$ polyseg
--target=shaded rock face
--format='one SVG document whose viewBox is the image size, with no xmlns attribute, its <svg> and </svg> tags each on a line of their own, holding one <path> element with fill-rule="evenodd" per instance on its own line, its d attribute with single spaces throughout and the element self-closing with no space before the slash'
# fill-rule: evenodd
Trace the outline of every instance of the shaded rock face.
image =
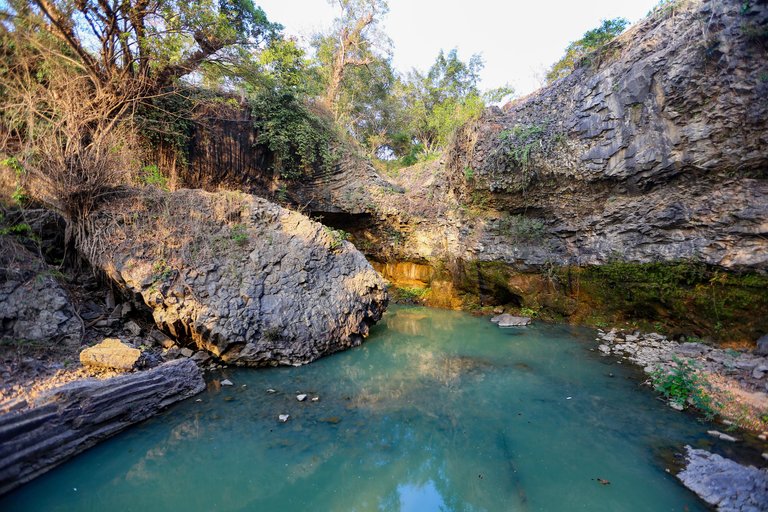
<svg viewBox="0 0 768 512">
<path fill-rule="evenodd" d="M 89 232 L 82 247 L 93 263 L 128 290 L 139 295 L 151 309 L 157 325 L 181 339 L 189 341 L 228 362 L 250 365 L 303 364 L 329 353 L 359 344 L 382 314 L 388 301 L 383 282 L 362 255 L 338 233 L 299 214 L 246 194 L 182 190 L 174 193 L 148 192 L 118 200 L 91 216 Z"/>
<path fill-rule="evenodd" d="M 488 191 L 496 204 L 510 211 L 529 210 L 547 226 L 550 259 L 567 264 L 600 264 L 613 257 L 640 262 L 686 258 L 729 268 L 768 268 L 768 176 L 766 172 L 768 156 L 768 51 L 764 36 L 755 34 L 768 24 L 768 4 L 733 0 L 684 2 L 674 13 L 658 13 L 633 28 L 591 58 L 594 62 L 540 91 L 501 109 L 492 109 L 453 151 L 448 166 L 474 169 L 474 189 Z M 540 262 L 536 251 L 523 248 L 512 254 L 508 243 L 482 234 L 483 258 Z M 463 175 L 452 177 L 457 187 L 466 187 Z"/>
<path fill-rule="evenodd" d="M 82 324 L 78 319 L 69 295 L 55 279 L 45 263 L 40 257 L 8 236 L 0 236 L 0 339 L 22 343 L 54 340 L 60 343 L 78 343 L 82 332 Z"/>
<path fill-rule="evenodd" d="M 3 494 L 51 469 L 65 460 L 133 424 L 146 419 L 173 403 L 198 393 L 205 388 L 201 371 L 192 360 L 179 360 L 166 363 L 148 371 L 129 374 L 109 379 L 80 381 L 58 388 L 39 398 L 31 409 L 16 413 L 12 412 L 0 416 L 0 494 Z"/>
<path fill-rule="evenodd" d="M 709 452 L 687 446 L 687 467 L 677 476 L 685 485 L 708 503 L 716 506 L 718 511 L 725 512 L 744 512 L 761 511 L 765 510 L 768 503 L 768 469 L 759 469 L 752 466 L 743 466 L 733 461 Z"/>
</svg>

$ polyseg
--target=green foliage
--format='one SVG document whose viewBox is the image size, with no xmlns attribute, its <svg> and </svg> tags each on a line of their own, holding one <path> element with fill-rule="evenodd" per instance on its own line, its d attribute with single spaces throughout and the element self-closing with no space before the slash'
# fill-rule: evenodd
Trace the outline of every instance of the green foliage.
<svg viewBox="0 0 768 512">
<path fill-rule="evenodd" d="M 278 188 L 276 194 L 277 201 L 280 203 L 284 203 L 287 201 L 288 197 L 287 187 L 285 184 L 281 184 Z"/>
<path fill-rule="evenodd" d="M 323 229 L 326 234 L 331 238 L 330 243 L 330 249 L 335 250 L 341 247 L 344 241 L 349 240 L 351 237 L 350 233 L 340 229 L 335 229 L 324 225 Z"/>
<path fill-rule="evenodd" d="M 522 215 L 508 215 L 499 219 L 497 226 L 497 232 L 501 235 L 508 236 L 520 242 L 531 242 L 540 241 L 546 234 L 546 224 L 540 219 L 529 217 Z"/>
<path fill-rule="evenodd" d="M 246 226 L 242 224 L 236 224 L 230 228 L 230 237 L 232 241 L 236 244 L 241 246 L 247 244 L 249 238 Z"/>
<path fill-rule="evenodd" d="M 173 150 L 183 165 L 187 162 L 192 133 L 194 128 L 193 113 L 195 106 L 201 99 L 194 91 L 184 88 L 174 88 L 142 104 L 137 111 L 136 120 L 140 129 L 150 144 L 167 147 Z"/>
<path fill-rule="evenodd" d="M 743 339 L 753 337 L 758 332 L 768 329 L 768 319 L 763 315 L 754 316 L 754 311 L 768 310 L 768 297 L 764 290 L 768 289 L 768 276 L 755 273 L 725 273 L 718 269 L 704 264 L 686 261 L 646 263 L 623 262 L 616 260 L 597 266 L 586 267 L 579 272 L 580 290 L 599 301 L 600 307 L 634 319 L 651 321 L 672 319 L 677 325 L 698 332 L 704 332 L 717 338 Z"/>
<path fill-rule="evenodd" d="M 539 311 L 538 309 L 534 309 L 527 307 L 522 307 L 519 312 L 521 316 L 532 318 L 537 318 L 539 315 Z"/>
<path fill-rule="evenodd" d="M 262 336 L 265 340 L 275 342 L 273 341 L 278 341 L 282 339 L 282 329 L 278 327 L 269 327 L 263 331 Z"/>
<path fill-rule="evenodd" d="M 316 170 L 322 173 L 330 172 L 337 160 L 337 156 L 333 149 L 337 139 L 331 121 L 312 111 L 292 91 L 267 89 L 255 93 L 250 100 L 250 106 L 253 113 L 254 125 L 258 134 L 258 143 L 266 146 L 273 154 L 272 170 L 284 179 L 295 180 L 311 176 Z"/>
<path fill-rule="evenodd" d="M 471 166 L 467 166 L 464 170 L 464 174 L 466 181 L 470 181 L 474 179 L 475 172 L 473 168 Z"/>
<path fill-rule="evenodd" d="M 425 75 L 414 70 L 403 82 L 398 93 L 402 97 L 403 113 L 403 122 L 412 144 L 420 144 L 424 152 L 431 153 L 446 145 L 457 128 L 480 115 L 486 106 L 477 86 L 483 63 L 479 55 L 473 55 L 467 63 L 459 59 L 457 50 L 453 49 L 447 53 L 441 50 L 434 63 Z"/>
<path fill-rule="evenodd" d="M 28 235 L 32 233 L 32 229 L 30 225 L 26 223 L 19 223 L 8 226 L 4 226 L 0 225 L 0 235 L 11 235 L 24 236 Z"/>
<path fill-rule="evenodd" d="M 594 29 L 587 31 L 582 38 L 570 44 L 566 49 L 565 55 L 550 68 L 545 77 L 548 83 L 567 76 L 575 69 L 588 62 L 587 57 L 593 52 L 600 50 L 605 44 L 613 39 L 623 31 L 628 24 L 628 20 L 621 18 L 614 18 L 616 19 L 603 20 L 601 25 Z"/>
<path fill-rule="evenodd" d="M 162 174 L 157 165 L 152 164 L 143 167 L 141 171 L 140 178 L 141 181 L 144 185 L 157 187 L 163 190 L 168 190 L 168 179 Z"/>
<path fill-rule="evenodd" d="M 405 303 L 420 303 L 426 296 L 429 292 L 429 288 L 402 286 L 394 286 L 390 289 L 394 302 Z"/>
<path fill-rule="evenodd" d="M 151 281 L 155 283 L 166 280 L 173 272 L 172 268 L 165 259 L 161 259 L 153 263 L 151 270 L 152 274 L 151 277 Z"/>
<path fill-rule="evenodd" d="M 647 15 L 652 16 L 658 17 L 663 19 L 673 15 L 676 10 L 680 7 L 684 0 L 660 0 L 658 4 L 657 3 Z"/>
<path fill-rule="evenodd" d="M 29 200 L 29 196 L 21 183 L 22 178 L 28 173 L 17 157 L 11 156 L 0 161 L 0 165 L 8 167 L 16 175 L 16 181 L 13 192 L 11 194 L 11 199 L 17 204 L 22 205 Z"/>
<path fill-rule="evenodd" d="M 525 191 L 537 178 L 537 174 L 532 164 L 535 152 L 544 153 L 558 142 L 557 134 L 551 134 L 547 129 L 547 125 L 530 124 L 532 125 L 516 125 L 510 129 L 503 130 L 499 135 L 499 142 L 491 156 L 491 161 L 496 167 L 515 170 L 519 171 L 515 176 L 515 184 L 510 188 L 514 191 Z"/>
<path fill-rule="evenodd" d="M 712 399 L 707 390 L 708 386 L 706 381 L 689 361 L 685 361 L 675 358 L 673 362 L 675 366 L 670 372 L 663 369 L 658 369 L 651 374 L 651 380 L 655 389 L 671 402 L 682 408 L 692 405 L 709 416 L 714 414 Z"/>
</svg>

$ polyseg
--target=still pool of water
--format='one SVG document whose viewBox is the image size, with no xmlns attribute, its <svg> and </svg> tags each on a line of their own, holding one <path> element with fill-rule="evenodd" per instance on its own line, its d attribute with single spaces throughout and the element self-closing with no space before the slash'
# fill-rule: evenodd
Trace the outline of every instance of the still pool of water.
<svg viewBox="0 0 768 512">
<path fill-rule="evenodd" d="M 1 511 L 141 511 L 447 511 L 691 511 L 708 510 L 666 471 L 661 458 L 662 447 L 679 447 L 705 439 L 707 426 L 668 408 L 641 386 L 634 372 L 589 350 L 595 346 L 590 330 L 544 324 L 518 329 L 500 329 L 484 319 L 457 312 L 393 306 L 363 346 L 299 368 L 225 370 L 211 378 L 207 391 L 109 440 L 1 499 Z M 221 378 L 231 379 L 233 387 L 218 386 Z M 279 423 L 278 414 L 290 414 L 289 422 Z M 296 400 L 298 393 L 309 394 L 304 403 Z"/>
</svg>

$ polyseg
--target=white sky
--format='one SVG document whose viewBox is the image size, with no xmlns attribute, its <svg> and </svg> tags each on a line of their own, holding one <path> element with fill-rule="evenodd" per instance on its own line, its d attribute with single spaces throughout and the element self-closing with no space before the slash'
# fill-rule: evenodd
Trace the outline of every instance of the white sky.
<svg viewBox="0 0 768 512">
<path fill-rule="evenodd" d="M 394 43 L 393 61 L 395 68 L 402 72 L 412 69 L 427 70 L 441 49 L 457 48 L 461 59 L 467 61 L 473 53 L 480 53 L 486 64 L 481 76 L 481 88 L 486 89 L 511 84 L 518 95 L 524 95 L 538 88 L 545 69 L 559 58 L 568 44 L 599 25 L 602 19 L 624 17 L 633 23 L 644 17 L 659 0 L 473 0 L 467 1 L 445 0 L 388 0 L 390 11 L 383 19 L 382 28 Z M 305 46 L 312 33 L 328 29 L 338 11 L 325 0 L 254 0 L 255 4 L 262 7 L 270 20 L 284 25 L 286 35 L 298 36 Z"/>
</svg>

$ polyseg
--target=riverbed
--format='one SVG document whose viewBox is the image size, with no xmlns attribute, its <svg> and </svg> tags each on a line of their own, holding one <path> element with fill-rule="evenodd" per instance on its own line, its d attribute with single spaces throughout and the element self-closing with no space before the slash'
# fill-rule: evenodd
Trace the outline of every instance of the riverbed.
<svg viewBox="0 0 768 512">
<path fill-rule="evenodd" d="M 598 354 L 592 329 L 542 324 L 503 330 L 485 319 L 454 311 L 397 306 L 392 307 L 362 346 L 298 368 L 226 369 L 208 376 L 208 390 L 99 445 L 0 500 L 2 511 L 308 511 L 701 511 L 709 509 L 668 471 L 685 444 L 711 449 L 713 441 L 705 432 L 712 427 L 690 415 L 673 411 L 642 386 L 639 372 Z"/>
</svg>

